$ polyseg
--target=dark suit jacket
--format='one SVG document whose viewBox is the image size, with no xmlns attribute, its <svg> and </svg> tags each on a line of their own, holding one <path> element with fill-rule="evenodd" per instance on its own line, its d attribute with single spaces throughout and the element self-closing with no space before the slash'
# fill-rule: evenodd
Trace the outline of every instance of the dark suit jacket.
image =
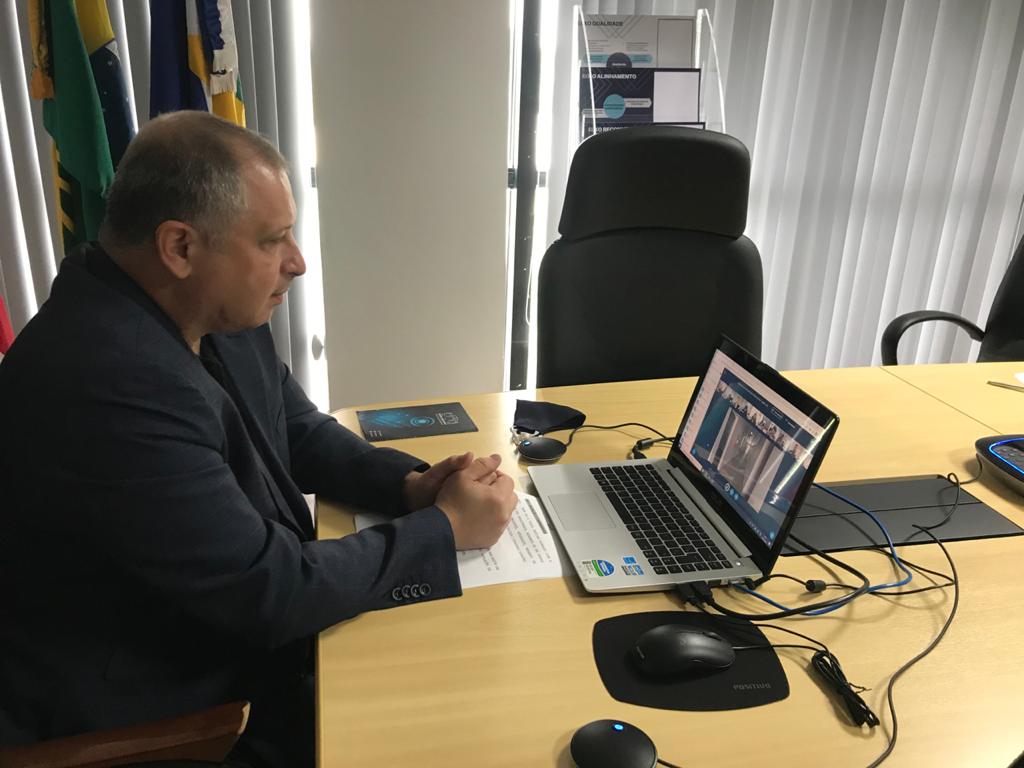
<svg viewBox="0 0 1024 768">
<path fill-rule="evenodd" d="M 159 718 L 250 695 L 270 678 L 292 674 L 308 663 L 309 637 L 363 611 L 460 594 L 452 531 L 443 513 L 434 506 L 339 540 L 316 541 L 303 491 L 399 515 L 401 480 L 422 462 L 395 450 L 375 448 L 315 409 L 275 354 L 268 327 L 202 340 L 210 370 L 193 354 L 172 322 L 97 246 L 87 247 L 65 259 L 49 298 L 0 366 L 0 744 L 14 744 Z"/>
</svg>

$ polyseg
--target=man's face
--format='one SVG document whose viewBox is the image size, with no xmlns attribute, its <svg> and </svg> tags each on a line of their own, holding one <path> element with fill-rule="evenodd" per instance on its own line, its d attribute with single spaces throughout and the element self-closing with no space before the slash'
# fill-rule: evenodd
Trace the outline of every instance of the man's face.
<svg viewBox="0 0 1024 768">
<path fill-rule="evenodd" d="M 260 326 L 269 321 L 274 308 L 280 304 L 293 278 L 304 273 L 306 266 L 293 235 L 295 208 L 287 175 L 250 160 L 242 175 L 247 205 L 244 212 L 233 221 L 225 222 L 218 241 L 205 244 L 201 258 L 196 260 L 194 275 L 202 297 L 200 309 L 211 332 L 234 332 Z"/>
</svg>

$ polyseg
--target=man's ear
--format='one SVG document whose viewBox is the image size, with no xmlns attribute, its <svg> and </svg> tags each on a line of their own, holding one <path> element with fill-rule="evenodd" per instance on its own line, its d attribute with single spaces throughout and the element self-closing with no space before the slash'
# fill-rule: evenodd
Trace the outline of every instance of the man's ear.
<svg viewBox="0 0 1024 768">
<path fill-rule="evenodd" d="M 154 242 L 158 257 L 166 270 L 179 279 L 185 279 L 191 275 L 195 265 L 194 260 L 198 255 L 198 249 L 203 241 L 198 231 L 187 223 L 175 220 L 168 220 L 161 223 L 155 231 Z"/>
</svg>

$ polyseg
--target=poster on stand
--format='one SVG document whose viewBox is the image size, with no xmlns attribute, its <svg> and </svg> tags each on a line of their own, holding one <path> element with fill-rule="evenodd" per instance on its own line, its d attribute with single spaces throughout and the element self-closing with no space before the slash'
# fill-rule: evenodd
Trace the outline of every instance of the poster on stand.
<svg viewBox="0 0 1024 768">
<path fill-rule="evenodd" d="M 695 67 L 696 18 L 692 17 L 675 16 L 613 15 L 584 15 L 583 31 L 585 38 L 580 40 L 580 55 L 586 65 L 588 52 L 590 67 L 629 68 L 646 67 L 685 68 Z"/>
<path fill-rule="evenodd" d="M 664 69 L 644 68 L 631 70 L 584 68 L 580 74 L 580 95 L 581 139 L 595 132 L 628 125 L 696 123 L 700 121 L 699 111 L 700 69 Z"/>
<path fill-rule="evenodd" d="M 598 134 L 614 130 L 642 125 L 650 125 L 650 123 L 644 123 L 630 124 L 622 123 L 624 124 L 602 125 L 596 126 L 596 132 Z M 705 121 L 690 123 L 674 123 L 670 124 L 682 127 L 686 127 L 703 130 L 707 128 Z M 591 126 L 588 120 L 586 125 L 581 128 L 581 133 L 584 138 L 588 138 L 592 135 L 595 135 L 595 131 L 591 131 Z"/>
<path fill-rule="evenodd" d="M 699 124 L 700 70 L 694 67 L 696 20 L 691 17 L 585 15 L 581 29 L 580 51 L 583 62 L 580 73 L 579 93 L 580 141 L 592 134 L 626 126 L 650 124 Z"/>
</svg>

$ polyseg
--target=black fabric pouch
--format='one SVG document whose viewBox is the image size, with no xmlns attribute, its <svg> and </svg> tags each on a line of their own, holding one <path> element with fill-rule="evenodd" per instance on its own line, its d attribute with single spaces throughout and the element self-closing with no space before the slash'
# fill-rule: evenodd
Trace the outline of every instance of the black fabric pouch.
<svg viewBox="0 0 1024 768">
<path fill-rule="evenodd" d="M 552 431 L 572 429 L 583 425 L 586 417 L 583 413 L 573 408 L 555 403 L 532 401 L 519 399 L 516 407 L 513 426 L 516 431 L 533 434 L 545 434 Z"/>
</svg>

